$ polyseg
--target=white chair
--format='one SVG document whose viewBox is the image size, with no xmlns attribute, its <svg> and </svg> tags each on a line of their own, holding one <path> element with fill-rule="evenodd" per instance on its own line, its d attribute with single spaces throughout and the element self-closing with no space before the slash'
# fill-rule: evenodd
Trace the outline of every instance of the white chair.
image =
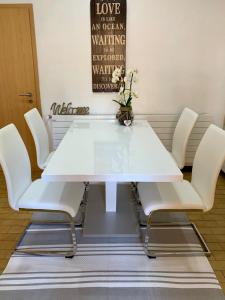
<svg viewBox="0 0 225 300">
<path fill-rule="evenodd" d="M 39 112 L 36 108 L 26 112 L 24 116 L 30 130 L 33 137 L 36 149 L 37 159 L 37 163 L 40 169 L 42 169 L 42 170 L 46 167 L 54 152 L 50 152 L 49 139 L 48 133 L 43 120 Z"/>
<path fill-rule="evenodd" d="M 0 161 L 5 177 L 7 186 L 9 203 L 12 209 L 19 211 L 20 210 L 48 211 L 51 212 L 62 212 L 67 215 L 70 223 L 72 239 L 72 250 L 68 252 L 48 251 L 48 255 L 57 253 L 69 257 L 73 257 L 76 252 L 76 240 L 74 224 L 74 219 L 79 209 L 82 200 L 84 189 L 82 183 L 69 183 L 59 182 L 55 183 L 51 182 L 45 182 L 40 179 L 38 179 L 32 182 L 31 175 L 31 169 L 29 157 L 25 146 L 16 128 L 13 124 L 12 124 L 0 129 Z M 28 249 L 18 250 L 17 251 L 33 254 L 46 254 L 46 250 L 36 252 L 34 249 Z"/>
<path fill-rule="evenodd" d="M 171 155 L 179 168 L 179 169 L 183 169 L 185 165 L 185 158 L 188 141 L 193 128 L 195 125 L 199 115 L 195 112 L 188 108 L 184 108 L 182 112 L 176 125 L 173 137 L 172 144 L 172 148 Z M 137 194 L 137 189 L 138 183 L 136 182 L 132 182 L 131 184 L 133 191 L 133 192 Z"/>
<path fill-rule="evenodd" d="M 185 158 L 188 141 L 193 128 L 195 125 L 198 117 L 197 113 L 188 108 L 184 108 L 177 123 L 174 133 L 172 143 L 172 149 L 171 154 L 180 169 L 182 169 L 185 165 Z"/>
<path fill-rule="evenodd" d="M 148 250 L 150 228 L 151 226 L 151 218 L 154 212 L 159 211 L 186 211 L 195 210 L 203 212 L 207 212 L 213 207 L 215 190 L 219 172 L 225 159 L 225 131 L 214 125 L 210 125 L 203 137 L 200 143 L 195 156 L 193 164 L 192 177 L 191 182 L 185 180 L 181 182 L 167 183 L 139 183 L 138 187 L 139 199 L 141 201 L 144 212 L 148 218 L 147 223 L 147 227 L 145 239 L 145 248 L 146 254 L 150 257 L 155 257 L 155 254 Z M 211 254 L 203 239 L 200 235 L 195 225 L 191 223 L 190 224 L 196 232 L 202 244 L 205 254 Z M 167 255 L 172 253 L 163 253 Z"/>
</svg>

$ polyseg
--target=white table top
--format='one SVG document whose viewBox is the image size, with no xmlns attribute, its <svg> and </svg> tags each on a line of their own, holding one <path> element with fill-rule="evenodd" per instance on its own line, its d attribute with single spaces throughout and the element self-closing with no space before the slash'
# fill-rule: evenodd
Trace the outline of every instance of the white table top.
<svg viewBox="0 0 225 300">
<path fill-rule="evenodd" d="M 117 120 L 75 120 L 72 125 L 64 137 L 48 165 L 42 174 L 42 178 L 47 181 L 119 181 L 128 182 L 132 181 L 147 182 L 169 182 L 182 180 L 183 176 L 174 161 L 157 136 L 147 121 L 141 120 L 134 121 L 132 127 L 126 127 L 119 125 Z"/>
</svg>

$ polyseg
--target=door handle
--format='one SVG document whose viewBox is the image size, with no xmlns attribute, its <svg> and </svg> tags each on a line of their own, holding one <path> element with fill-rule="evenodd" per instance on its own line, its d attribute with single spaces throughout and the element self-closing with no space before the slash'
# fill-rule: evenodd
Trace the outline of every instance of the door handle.
<svg viewBox="0 0 225 300">
<path fill-rule="evenodd" d="M 33 96 L 31 92 L 26 92 L 28 93 L 19 94 L 19 96 L 23 96 L 32 97 Z"/>
<path fill-rule="evenodd" d="M 29 97 L 29 101 L 28 99 L 29 103 L 33 103 L 33 99 L 32 98 L 33 94 L 30 92 L 26 92 L 28 93 L 19 94 L 20 97 Z"/>
</svg>

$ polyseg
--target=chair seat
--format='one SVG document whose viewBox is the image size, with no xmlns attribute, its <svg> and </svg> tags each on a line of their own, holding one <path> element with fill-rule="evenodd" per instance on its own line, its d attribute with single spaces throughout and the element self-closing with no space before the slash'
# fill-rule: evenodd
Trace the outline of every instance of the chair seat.
<svg viewBox="0 0 225 300">
<path fill-rule="evenodd" d="M 41 167 L 43 168 L 41 169 L 45 169 L 47 166 L 55 151 L 54 151 L 50 152 L 50 153 L 47 158 L 46 160 Z"/>
<path fill-rule="evenodd" d="M 145 215 L 149 215 L 151 212 L 159 210 L 176 210 L 197 209 L 204 210 L 205 208 L 203 202 L 198 194 L 192 186 L 189 181 L 185 180 L 181 182 L 167 183 L 138 183 L 138 189 L 139 193 L 141 202 L 144 210 Z"/>
<path fill-rule="evenodd" d="M 77 183 L 71 182 L 67 183 L 61 182 L 45 182 L 40 179 L 34 181 L 20 198 L 17 202 L 17 209 L 28 209 L 53 210 L 57 210 L 66 212 L 72 216 L 70 217 L 75 217 L 79 209 L 80 204 L 83 196 L 84 190 L 83 183 Z"/>
</svg>

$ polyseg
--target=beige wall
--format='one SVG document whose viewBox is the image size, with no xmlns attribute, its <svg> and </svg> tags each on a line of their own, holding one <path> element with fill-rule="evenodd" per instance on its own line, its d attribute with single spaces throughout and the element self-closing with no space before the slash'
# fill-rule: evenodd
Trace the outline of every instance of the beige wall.
<svg viewBox="0 0 225 300">
<path fill-rule="evenodd" d="M 200 112 L 208 112 L 213 114 L 217 123 L 222 125 L 225 109 L 225 0 L 127 0 L 128 11 L 127 32 L 127 67 L 137 67 L 139 71 L 139 80 L 137 90 L 141 98 L 134 103 L 134 111 L 140 113 L 177 113 L 186 105 Z M 93 94 L 91 90 L 91 64 L 89 0 L 33 0 L 36 30 L 42 107 L 46 115 L 49 111 L 50 106 L 53 101 L 73 101 L 74 105 L 89 105 L 92 113 L 114 113 L 118 106 L 111 101 L 113 94 Z M 13 1 L 0 1 L 0 3 L 9 3 Z M 16 1 L 20 3 L 27 1 Z"/>
</svg>

